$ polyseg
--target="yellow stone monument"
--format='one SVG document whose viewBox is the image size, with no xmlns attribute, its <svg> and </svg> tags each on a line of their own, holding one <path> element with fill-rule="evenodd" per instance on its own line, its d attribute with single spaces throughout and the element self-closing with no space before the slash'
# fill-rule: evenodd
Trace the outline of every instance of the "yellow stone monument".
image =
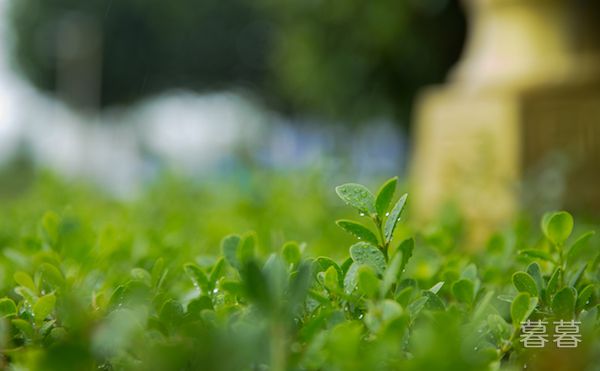
<svg viewBox="0 0 600 371">
<path fill-rule="evenodd" d="M 425 221 L 434 219 L 443 205 L 450 202 L 458 206 L 473 227 L 471 239 L 478 244 L 488 235 L 488 231 L 503 224 L 524 204 L 527 208 L 544 201 L 543 207 L 564 207 L 570 210 L 583 210 L 600 214 L 600 1 L 570 0 L 472 0 L 464 2 L 471 27 L 463 58 L 451 73 L 447 85 L 430 88 L 423 92 L 416 107 L 415 126 L 415 150 L 411 167 L 413 186 L 413 208 L 418 219 Z M 546 176 L 560 171 L 559 177 Z M 547 194 L 551 196 L 549 200 L 541 197 Z"/>
</svg>

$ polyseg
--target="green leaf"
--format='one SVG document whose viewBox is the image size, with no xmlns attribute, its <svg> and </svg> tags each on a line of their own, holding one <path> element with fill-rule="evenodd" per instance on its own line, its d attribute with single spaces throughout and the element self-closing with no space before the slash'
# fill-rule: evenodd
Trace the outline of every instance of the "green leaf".
<svg viewBox="0 0 600 371">
<path fill-rule="evenodd" d="M 508 340 L 511 335 L 511 328 L 509 324 L 499 315 L 494 313 L 487 316 L 487 326 L 493 338 L 494 342 L 497 346 L 501 346 L 503 342 Z"/>
<path fill-rule="evenodd" d="M 180 303 L 172 299 L 170 299 L 164 302 L 160 310 L 159 315 L 161 322 L 170 326 L 176 326 L 182 323 L 184 316 L 184 311 Z"/>
<path fill-rule="evenodd" d="M 241 271 L 242 278 L 243 280 L 244 290 L 247 296 L 265 311 L 270 311 L 271 307 L 271 296 L 269 291 L 269 287 L 267 279 L 256 263 L 251 260 L 245 265 Z"/>
<path fill-rule="evenodd" d="M 36 293 L 38 292 L 37 288 L 33 280 L 29 274 L 25 272 L 21 271 L 18 271 L 14 273 L 13 277 L 16 282 L 20 285 L 29 289 L 33 292 Z"/>
<path fill-rule="evenodd" d="M 131 269 L 130 273 L 133 279 L 144 283 L 150 287 L 152 286 L 152 278 L 150 273 L 146 270 L 142 268 L 137 267 Z"/>
<path fill-rule="evenodd" d="M 543 289 L 545 288 L 545 284 L 541 271 L 539 264 L 535 262 L 534 262 L 529 265 L 527 269 L 527 273 L 533 278 L 536 284 L 538 292 L 539 293 L 541 294 Z M 540 296 L 542 295 L 537 295 Z"/>
<path fill-rule="evenodd" d="M 371 243 L 378 246 L 378 240 L 375 234 L 369 229 L 365 226 L 359 223 L 349 220 L 339 220 L 335 223 L 347 232 L 358 238 L 359 240 L 363 240 Z"/>
<path fill-rule="evenodd" d="M 403 252 L 397 252 L 393 257 L 390 263 L 384 273 L 383 278 L 383 282 L 381 288 L 381 295 L 384 296 L 389 290 L 396 281 L 400 278 L 401 272 L 401 267 L 403 259 Z"/>
<path fill-rule="evenodd" d="M 324 276 L 323 283 L 326 289 L 330 290 L 331 291 L 337 291 L 339 287 L 339 283 L 340 283 L 338 275 L 338 270 L 333 266 L 329 266 L 325 272 L 324 271 Z"/>
<path fill-rule="evenodd" d="M 295 242 L 290 241 L 285 243 L 282 248 L 282 256 L 286 263 L 290 265 L 295 265 L 299 263 L 301 259 L 301 253 L 299 245 Z"/>
<path fill-rule="evenodd" d="M 536 297 L 539 295 L 538 292 L 537 285 L 534 279 L 528 274 L 524 272 L 517 272 L 513 274 L 512 279 L 513 284 L 519 292 L 525 292 L 529 293 L 532 297 Z"/>
<path fill-rule="evenodd" d="M 538 302 L 537 298 L 531 298 L 527 292 L 522 292 L 516 296 L 512 302 L 510 310 L 512 322 L 515 328 L 519 328 L 521 323 L 527 319 L 531 314 L 534 310 Z"/>
<path fill-rule="evenodd" d="M 427 302 L 426 303 L 426 307 L 430 310 L 436 310 L 443 311 L 446 309 L 444 303 L 437 294 L 429 290 L 425 290 L 427 291 L 423 291 L 423 295 L 428 298 Z"/>
<path fill-rule="evenodd" d="M 206 295 L 202 295 L 189 302 L 187 306 L 187 313 L 189 314 L 196 315 L 200 314 L 201 311 L 206 309 L 211 310 L 215 309 L 214 308 L 212 303 L 212 299 Z M 238 293 L 242 291 L 239 287 Z M 228 291 L 230 290 L 225 290 Z"/>
<path fill-rule="evenodd" d="M 453 283 L 452 287 L 452 291 L 454 296 L 459 302 L 464 303 L 470 305 L 473 303 L 475 294 L 475 285 L 471 280 L 467 279 L 462 279 Z"/>
<path fill-rule="evenodd" d="M 473 262 L 465 267 L 461 273 L 461 278 L 464 278 L 469 279 L 474 281 L 478 279 L 477 272 L 477 267 Z"/>
<path fill-rule="evenodd" d="M 542 230 L 547 238 L 556 245 L 562 246 L 571 234 L 573 227 L 573 217 L 567 212 L 561 211 L 544 215 L 542 222 Z"/>
<path fill-rule="evenodd" d="M 587 246 L 588 248 L 590 239 L 595 235 L 595 231 L 590 231 L 585 233 L 578 237 L 576 241 L 572 244 L 567 253 L 567 262 L 570 264 L 577 261 L 583 254 L 585 250 Z"/>
<path fill-rule="evenodd" d="M 184 264 L 184 271 L 192 281 L 195 286 L 204 293 L 207 293 L 209 290 L 209 282 L 207 277 L 200 267 L 193 263 Z"/>
<path fill-rule="evenodd" d="M 377 194 L 376 201 L 376 210 L 379 217 L 382 221 L 385 215 L 388 210 L 390 203 L 394 195 L 397 183 L 398 177 L 393 177 L 385 182 L 379 190 Z"/>
<path fill-rule="evenodd" d="M 65 285 L 65 280 L 63 275 L 59 269 L 53 265 L 49 263 L 43 263 L 39 266 L 39 270 L 42 275 L 42 279 L 46 281 L 47 283 L 55 288 L 61 288 Z"/>
<path fill-rule="evenodd" d="M 344 273 L 337 263 L 336 263 L 331 259 L 327 257 L 318 257 L 312 264 L 314 274 L 315 273 L 322 272 L 327 270 L 328 268 L 333 266 L 337 273 L 340 286 L 344 285 L 343 284 Z M 350 259 L 351 262 L 351 258 Z"/>
<path fill-rule="evenodd" d="M 221 257 L 213 266 L 208 279 L 211 286 L 213 288 L 218 280 L 223 276 L 225 272 L 226 264 L 225 259 Z"/>
<path fill-rule="evenodd" d="M 366 265 L 370 265 L 375 271 L 378 275 L 382 275 L 386 269 L 386 265 L 385 258 L 383 254 L 378 248 L 371 244 L 366 242 L 358 242 L 350 247 L 350 255 L 355 263 L 359 265 L 365 264 Z"/>
<path fill-rule="evenodd" d="M 44 215 L 42 219 L 42 229 L 45 237 L 48 243 L 52 246 L 56 244 L 59 236 L 60 218 L 57 214 L 51 211 L 47 211 Z"/>
<path fill-rule="evenodd" d="M 474 310 L 471 318 L 474 323 L 478 323 L 482 319 L 483 315 L 488 315 L 493 311 L 493 307 L 490 304 L 494 296 L 494 291 L 486 291 L 482 297 L 478 302 Z"/>
<path fill-rule="evenodd" d="M 414 320 L 425 306 L 429 299 L 427 296 L 422 296 L 414 301 L 408 305 L 407 309 L 412 319 Z"/>
<path fill-rule="evenodd" d="M 569 281 L 569 286 L 574 287 L 578 284 L 582 277 L 587 267 L 587 263 L 584 263 L 579 267 L 577 271 L 574 272 Z"/>
<path fill-rule="evenodd" d="M 397 202 L 390 213 L 385 223 L 384 230 L 385 243 L 389 243 L 391 240 L 397 224 L 401 216 L 401 214 L 404 209 L 408 195 L 409 194 L 403 194 Z"/>
<path fill-rule="evenodd" d="M 409 286 L 398 290 L 398 291 L 395 296 L 395 300 L 404 307 L 407 307 L 415 291 L 415 287 Z"/>
<path fill-rule="evenodd" d="M 554 260 L 551 254 L 545 251 L 538 249 L 527 249 L 519 251 L 519 255 L 523 255 L 531 258 L 535 258 L 543 260 L 552 262 Z"/>
<path fill-rule="evenodd" d="M 32 310 L 35 321 L 38 325 L 42 323 L 47 316 L 51 314 L 54 309 L 56 301 L 56 296 L 53 294 L 49 294 L 39 298 L 37 302 L 33 306 Z"/>
<path fill-rule="evenodd" d="M 12 325 L 20 331 L 21 331 L 25 337 L 29 339 L 33 338 L 34 334 L 34 330 L 32 326 L 28 321 L 21 319 L 12 319 L 11 321 Z"/>
<path fill-rule="evenodd" d="M 339 266 L 343 273 L 346 274 L 353 263 L 353 261 L 351 257 L 349 256 L 344 260 L 340 266 Z"/>
<path fill-rule="evenodd" d="M 358 269 L 361 265 L 357 263 L 352 263 L 349 268 L 344 278 L 343 284 L 344 286 L 344 290 L 347 294 L 351 294 L 355 289 L 357 285 L 358 277 Z"/>
<path fill-rule="evenodd" d="M 379 286 L 380 282 L 375 273 L 372 267 L 368 265 L 363 265 L 358 268 L 357 276 L 358 274 L 358 286 L 360 291 L 365 295 L 370 298 L 375 298 L 379 290 Z"/>
<path fill-rule="evenodd" d="M 353 183 L 346 183 L 335 188 L 336 192 L 341 199 L 347 204 L 355 208 L 360 212 L 366 214 L 371 215 L 375 214 L 375 198 L 371 192 L 367 188 L 362 185 Z"/>
<path fill-rule="evenodd" d="M 255 253 L 256 237 L 255 233 L 251 232 L 246 235 L 243 239 L 237 251 L 237 260 L 241 263 L 239 264 L 244 264 L 254 259 Z"/>
<path fill-rule="evenodd" d="M 444 281 L 439 281 L 441 282 L 438 282 L 427 291 L 429 291 L 435 294 L 437 294 L 441 288 L 442 288 L 445 283 Z"/>
<path fill-rule="evenodd" d="M 559 281 L 560 283 L 560 278 L 562 274 L 562 270 L 560 268 L 556 268 L 556 269 L 551 276 L 548 282 L 546 290 L 546 301 L 550 303 L 550 300 L 554 294 L 558 289 Z"/>
<path fill-rule="evenodd" d="M 574 315 L 576 299 L 575 300 L 576 294 L 575 290 L 571 287 L 565 287 L 557 292 L 552 301 L 552 309 L 553 313 L 556 318 L 561 319 L 569 320 L 574 318 Z"/>
<path fill-rule="evenodd" d="M 590 306 L 593 303 L 591 303 L 594 292 L 594 284 L 589 284 L 583 288 L 578 292 L 576 304 L 576 311 L 578 312 Z"/>
<path fill-rule="evenodd" d="M 18 286 L 14 288 L 14 292 L 21 297 L 31 304 L 35 303 L 39 296 L 28 288 L 22 286 Z"/>
<path fill-rule="evenodd" d="M 66 330 L 64 328 L 60 327 L 54 327 L 50 332 L 48 336 L 54 341 L 63 341 L 67 338 L 68 334 Z"/>
<path fill-rule="evenodd" d="M 13 316 L 17 315 L 17 309 L 16 305 L 12 299 L 8 298 L 4 298 L 0 299 L 0 318 L 4 318 Z"/>
<path fill-rule="evenodd" d="M 52 327 L 55 326 L 56 322 L 55 318 L 51 320 L 45 321 L 40 325 L 38 330 L 39 334 L 43 336 L 44 337 L 48 335 Z"/>
<path fill-rule="evenodd" d="M 400 272 L 403 272 L 408 262 L 412 256 L 413 255 L 414 245 L 414 240 L 413 238 L 409 238 L 401 242 L 401 243 L 398 248 L 398 251 L 402 253 L 402 263 L 400 267 Z"/>
<path fill-rule="evenodd" d="M 516 295 L 510 295 L 502 294 L 497 296 L 497 299 L 504 302 L 511 303 L 513 302 Z"/>
<path fill-rule="evenodd" d="M 219 281 L 219 288 L 224 291 L 228 292 L 233 295 L 239 295 L 243 294 L 243 286 L 240 281 L 228 280 L 227 279 Z"/>
<path fill-rule="evenodd" d="M 164 259 L 160 256 L 155 262 L 152 268 L 151 275 L 152 285 L 156 287 L 160 287 L 164 278 L 166 274 L 166 272 L 164 268 L 165 264 Z"/>
<path fill-rule="evenodd" d="M 237 251 L 239 247 L 241 239 L 238 235 L 230 235 L 226 237 L 222 240 L 221 248 L 223 255 L 226 261 L 233 267 L 238 270 L 242 267 L 240 264 L 237 257 Z"/>
<path fill-rule="evenodd" d="M 300 263 L 297 270 L 290 277 L 289 287 L 286 296 L 288 303 L 293 307 L 301 305 L 304 301 L 312 283 L 311 274 L 311 264 L 305 261 Z"/>
</svg>

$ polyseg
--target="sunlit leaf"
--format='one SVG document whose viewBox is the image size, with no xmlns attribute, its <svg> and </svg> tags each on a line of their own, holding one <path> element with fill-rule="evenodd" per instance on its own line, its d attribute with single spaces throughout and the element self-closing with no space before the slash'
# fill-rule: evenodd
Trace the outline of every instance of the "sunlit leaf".
<svg viewBox="0 0 600 371">
<path fill-rule="evenodd" d="M 390 213 L 387 219 L 384 228 L 385 243 L 389 243 L 392 238 L 398 222 L 404 209 L 408 195 L 404 193 L 397 202 Z"/>
<path fill-rule="evenodd" d="M 363 225 L 359 223 L 349 220 L 337 220 L 336 224 L 349 233 L 361 240 L 372 243 L 372 244 L 377 245 L 379 242 L 375 234 L 369 229 Z"/>
<path fill-rule="evenodd" d="M 350 254 L 353 260 L 356 264 L 360 265 L 364 264 L 369 265 L 373 268 L 378 275 L 382 275 L 384 273 L 386 266 L 385 258 L 382 252 L 376 247 L 371 244 L 364 242 L 358 242 L 350 247 Z"/>
<path fill-rule="evenodd" d="M 376 210 L 379 218 L 383 220 L 391 202 L 394 195 L 397 184 L 398 177 L 393 177 L 385 182 L 381 187 L 378 192 L 376 198 Z"/>
<path fill-rule="evenodd" d="M 338 195 L 344 202 L 353 207 L 363 214 L 372 215 L 376 213 L 375 206 L 375 196 L 363 185 L 352 183 L 337 186 L 335 190 Z"/>
</svg>

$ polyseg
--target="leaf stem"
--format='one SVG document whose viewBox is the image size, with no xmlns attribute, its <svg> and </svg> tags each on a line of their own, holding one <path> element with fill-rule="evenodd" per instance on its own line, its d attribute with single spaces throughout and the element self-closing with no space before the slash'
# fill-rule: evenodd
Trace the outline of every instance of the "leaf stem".
<svg viewBox="0 0 600 371">
<path fill-rule="evenodd" d="M 381 240 L 381 243 L 380 247 L 384 255 L 385 260 L 387 263 L 388 259 L 388 252 L 389 244 L 386 242 L 383 230 L 383 223 L 377 214 L 373 219 L 376 225 L 379 236 Z"/>
<path fill-rule="evenodd" d="M 555 246 L 559 253 L 559 265 L 562 272 L 566 272 L 566 266 L 565 266 L 563 246 L 562 244 L 557 244 Z M 564 273 L 560 275 L 561 288 L 565 286 L 565 274 Z"/>
</svg>

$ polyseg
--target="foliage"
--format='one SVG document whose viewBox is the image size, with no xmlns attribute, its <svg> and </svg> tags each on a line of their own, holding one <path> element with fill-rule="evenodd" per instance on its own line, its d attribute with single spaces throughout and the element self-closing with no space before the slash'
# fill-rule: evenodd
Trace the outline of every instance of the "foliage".
<svg viewBox="0 0 600 371">
<path fill-rule="evenodd" d="M 405 194 L 395 198 L 397 178 L 386 182 L 375 195 L 364 186 L 350 182 L 335 189 L 341 200 L 358 211 L 359 221 L 339 220 L 337 226 L 359 240 L 349 245 L 344 259 L 312 255 L 307 245 L 287 240 L 271 254 L 261 248 L 256 233 L 232 234 L 222 239 L 219 253 L 207 256 L 196 248 L 201 235 L 184 236 L 173 248 L 167 245 L 168 224 L 156 223 L 146 226 L 132 219 L 104 231 L 80 225 L 73 215 L 48 211 L 39 218 L 34 228 L 22 230 L 18 238 L 3 237 L 0 260 L 0 347 L 5 368 L 38 370 L 91 369 L 191 369 L 234 370 L 267 369 L 349 370 L 396 369 L 466 370 L 509 369 L 526 366 L 535 369 L 560 369 L 559 358 L 566 369 L 580 369 L 597 364 L 600 358 L 599 275 L 600 254 L 590 232 L 573 239 L 573 218 L 566 212 L 549 213 L 542 219 L 542 239 L 521 228 L 494 236 L 481 254 L 469 255 L 446 241 L 455 239 L 455 231 L 442 225 L 435 231 L 407 234 L 403 213 L 410 198 Z M 519 339 L 522 320 L 581 320 L 582 342 L 576 352 L 550 345 L 540 351 L 524 348 Z M 94 205 L 93 219 L 107 218 L 114 209 L 135 214 L 135 205 L 115 203 L 107 206 Z M 7 225 L 16 214 L 16 223 L 28 224 L 32 213 L 13 213 L 9 207 L 1 222 Z M 197 214 L 184 214 L 196 207 L 188 202 L 177 211 L 184 220 Z M 339 237 L 330 239 L 331 251 L 340 248 Z M 21 211 L 27 204 L 23 201 L 10 206 Z M 143 204 L 161 200 L 150 197 Z"/>
<path fill-rule="evenodd" d="M 294 109 L 352 121 L 381 116 L 387 116 L 407 122 L 414 97 L 424 85 L 443 82 L 451 66 L 458 60 L 465 34 L 465 21 L 459 0 L 434 0 L 417 1 L 403 0 L 380 0 L 367 2 L 359 0 L 331 1 L 294 1 L 262 0 L 278 28 L 274 38 L 272 57 L 274 72 L 283 96 L 289 101 Z"/>
</svg>

